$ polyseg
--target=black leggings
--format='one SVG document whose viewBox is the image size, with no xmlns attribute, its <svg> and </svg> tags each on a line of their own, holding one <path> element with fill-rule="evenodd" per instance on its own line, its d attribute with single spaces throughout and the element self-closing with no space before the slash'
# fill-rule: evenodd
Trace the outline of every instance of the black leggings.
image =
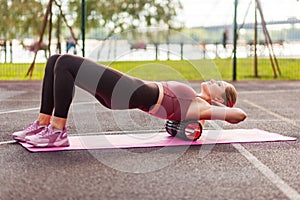
<svg viewBox="0 0 300 200">
<path fill-rule="evenodd" d="M 148 82 L 129 76 L 111 68 L 99 64 L 84 58 L 65 54 L 67 55 L 54 55 L 49 58 L 46 65 L 43 83 L 41 106 L 40 112 L 44 114 L 52 115 L 54 109 L 54 116 L 63 118 L 67 118 L 69 108 L 73 98 L 74 86 L 75 85 L 87 91 L 94 96 L 101 104 L 110 109 L 132 109 L 137 108 L 146 112 L 148 112 L 156 103 L 158 98 L 159 92 L 158 86 L 154 83 Z"/>
</svg>

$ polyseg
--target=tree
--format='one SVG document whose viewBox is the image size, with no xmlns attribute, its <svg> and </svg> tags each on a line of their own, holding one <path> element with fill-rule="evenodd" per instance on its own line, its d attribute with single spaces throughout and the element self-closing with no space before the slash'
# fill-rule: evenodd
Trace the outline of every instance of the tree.
<svg viewBox="0 0 300 200">
<path fill-rule="evenodd" d="M 144 28 L 151 26 L 164 26 L 170 29 L 179 29 L 183 27 L 183 24 L 179 23 L 176 17 L 178 12 L 182 11 L 182 6 L 179 0 L 88 0 L 86 3 L 86 18 L 87 30 L 98 27 L 103 27 L 108 30 L 107 38 L 113 34 L 121 32 L 127 30 L 131 29 Z M 72 0 L 68 2 L 69 11 L 75 18 L 74 24 L 76 27 L 80 27 L 81 21 L 81 6 L 80 1 Z"/>
<path fill-rule="evenodd" d="M 182 11 L 182 6 L 179 0 L 86 0 L 86 19 L 87 31 L 88 31 L 94 28 L 103 27 L 108 31 L 108 37 L 112 34 L 127 30 L 153 26 L 164 26 L 170 29 L 175 29 L 183 27 L 183 24 L 179 23 L 176 17 L 178 12 Z M 26 36 L 34 37 L 39 35 L 41 29 L 45 8 L 42 0 L 0 0 L 0 8 L 2 12 L 2 15 L 0 19 L 0 37 L 9 40 Z M 67 14 L 66 17 L 71 23 L 70 24 L 79 29 L 81 25 L 81 1 L 75 0 L 69 0 L 71 1 L 64 2 Z"/>
<path fill-rule="evenodd" d="M 9 40 L 22 37 L 26 35 L 37 36 L 39 33 L 43 16 L 43 7 L 42 3 L 34 0 L 0 0 L 1 17 L 0 20 L 0 37 Z"/>
</svg>

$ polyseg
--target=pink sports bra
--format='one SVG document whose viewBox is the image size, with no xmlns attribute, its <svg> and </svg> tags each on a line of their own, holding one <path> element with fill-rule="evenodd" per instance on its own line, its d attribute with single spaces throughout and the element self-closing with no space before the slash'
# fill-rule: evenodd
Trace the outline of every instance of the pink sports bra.
<svg viewBox="0 0 300 200">
<path fill-rule="evenodd" d="M 157 84 L 159 88 L 159 95 L 158 100 L 156 104 L 148 113 L 152 115 L 161 118 L 170 120 L 179 121 L 185 120 L 186 115 L 190 105 L 193 100 L 197 97 L 197 93 L 189 86 L 183 83 L 178 82 L 174 81 L 169 81 L 167 82 L 161 82 L 157 83 Z"/>
</svg>

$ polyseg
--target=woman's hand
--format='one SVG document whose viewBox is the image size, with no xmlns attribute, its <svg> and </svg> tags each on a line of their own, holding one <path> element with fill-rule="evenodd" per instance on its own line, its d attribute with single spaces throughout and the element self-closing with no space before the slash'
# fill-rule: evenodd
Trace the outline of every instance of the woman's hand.
<svg viewBox="0 0 300 200">
<path fill-rule="evenodd" d="M 233 124 L 238 123 L 245 120 L 247 117 L 247 115 L 242 109 L 238 108 L 228 108 L 226 109 L 225 120 L 228 122 Z"/>
<path fill-rule="evenodd" d="M 242 109 L 238 108 L 230 108 L 221 103 L 214 100 L 211 101 L 214 105 L 225 108 L 225 121 L 229 122 L 230 123 L 238 123 L 245 120 L 247 116 L 247 115 Z M 215 115 L 217 114 L 213 112 L 212 114 Z"/>
</svg>

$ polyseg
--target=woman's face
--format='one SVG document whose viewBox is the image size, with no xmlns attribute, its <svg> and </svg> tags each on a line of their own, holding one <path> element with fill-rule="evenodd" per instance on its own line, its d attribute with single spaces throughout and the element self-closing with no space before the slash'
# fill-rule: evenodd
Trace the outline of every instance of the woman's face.
<svg viewBox="0 0 300 200">
<path fill-rule="evenodd" d="M 222 98 L 222 96 L 225 92 L 225 88 L 230 84 L 224 81 L 216 81 L 212 79 L 212 80 L 201 83 L 201 92 L 202 94 L 207 96 L 210 97 L 210 100 L 215 100 L 220 102 Z"/>
</svg>

